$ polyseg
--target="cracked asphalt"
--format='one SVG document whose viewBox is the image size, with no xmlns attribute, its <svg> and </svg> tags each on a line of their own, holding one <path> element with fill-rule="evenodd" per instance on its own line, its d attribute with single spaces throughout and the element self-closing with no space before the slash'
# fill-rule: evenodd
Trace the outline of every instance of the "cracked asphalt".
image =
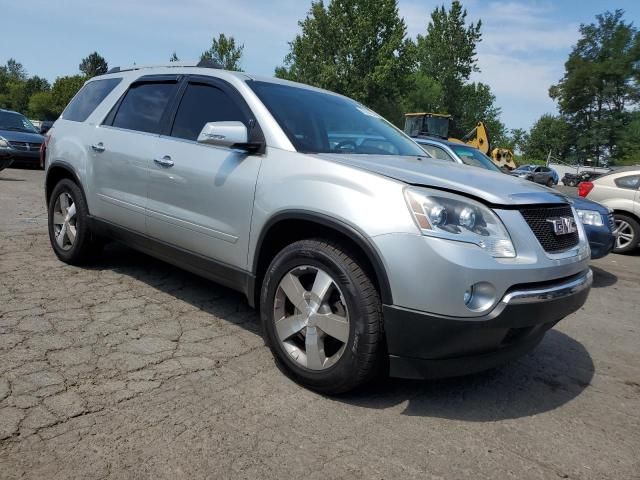
<svg viewBox="0 0 640 480">
<path fill-rule="evenodd" d="M 258 334 L 257 318 L 241 295 L 118 245 L 109 246 L 98 264 L 80 269 L 58 262 L 48 243 L 41 171 L 7 169 L 0 173 L 0 478 L 128 478 L 410 478 L 522 478 L 640 479 L 640 256 L 611 255 L 593 263 L 595 286 L 585 307 L 556 326 L 536 350 L 516 362 L 480 375 L 434 382 L 382 380 L 354 394 L 335 398 L 323 397 L 297 386 L 280 373 Z"/>
</svg>

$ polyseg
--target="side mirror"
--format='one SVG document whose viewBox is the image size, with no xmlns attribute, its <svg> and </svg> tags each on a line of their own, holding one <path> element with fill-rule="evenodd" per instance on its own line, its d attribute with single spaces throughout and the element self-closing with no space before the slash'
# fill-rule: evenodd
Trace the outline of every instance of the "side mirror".
<svg viewBox="0 0 640 480">
<path fill-rule="evenodd" d="M 44 126 L 44 125 L 40 127 L 39 133 L 42 135 L 46 134 L 50 129 L 51 127 L 47 125 L 48 126 Z"/>
<path fill-rule="evenodd" d="M 234 148 L 243 148 L 247 145 L 248 139 L 248 132 L 246 127 L 242 122 L 236 121 L 222 121 L 220 122 L 210 122 L 205 124 L 197 139 L 198 143 Z"/>
</svg>

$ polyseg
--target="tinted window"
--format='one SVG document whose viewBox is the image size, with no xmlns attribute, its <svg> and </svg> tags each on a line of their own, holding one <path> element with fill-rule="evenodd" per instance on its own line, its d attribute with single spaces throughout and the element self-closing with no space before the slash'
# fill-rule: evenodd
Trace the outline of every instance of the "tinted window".
<svg viewBox="0 0 640 480">
<path fill-rule="evenodd" d="M 378 115 L 365 107 L 350 99 L 311 89 L 267 82 L 251 81 L 246 82 L 255 92 L 271 113 L 297 150 L 306 153 L 367 154 L 388 155 L 407 155 L 424 156 L 423 150 L 395 127 Z"/>
<path fill-rule="evenodd" d="M 150 133 L 158 133 L 163 114 L 175 90 L 176 86 L 175 82 L 160 82 L 156 83 L 147 83 L 135 84 L 130 87 L 120 105 L 113 121 L 113 126 L 116 127 Z"/>
<path fill-rule="evenodd" d="M 67 120 L 82 122 L 86 120 L 95 109 L 117 85 L 121 82 L 121 78 L 109 78 L 111 79 L 95 80 L 87 83 L 76 95 L 71 101 L 63 112 L 62 117 Z"/>
<path fill-rule="evenodd" d="M 615 183 L 618 187 L 628 189 L 635 189 L 639 188 L 640 184 L 640 175 L 632 175 L 630 176 L 620 177 L 614 180 Z"/>
<path fill-rule="evenodd" d="M 454 161 L 443 149 L 427 144 L 420 144 L 421 147 L 434 158 L 450 161 Z"/>
<path fill-rule="evenodd" d="M 171 134 L 173 136 L 190 140 L 196 140 L 204 125 L 209 122 L 224 121 L 242 121 L 246 124 L 244 115 L 233 100 L 221 89 L 209 85 L 199 84 L 189 84 L 182 99 L 175 118 Z"/>
</svg>

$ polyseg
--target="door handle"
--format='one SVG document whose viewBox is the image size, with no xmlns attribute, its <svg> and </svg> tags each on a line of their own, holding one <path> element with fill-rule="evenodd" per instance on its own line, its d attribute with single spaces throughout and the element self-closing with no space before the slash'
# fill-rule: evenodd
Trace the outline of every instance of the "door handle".
<svg viewBox="0 0 640 480">
<path fill-rule="evenodd" d="M 160 158 L 154 158 L 154 162 L 159 165 L 165 168 L 173 167 L 174 163 L 169 155 L 165 155 L 164 157 Z"/>
<path fill-rule="evenodd" d="M 102 142 L 99 142 L 99 143 L 91 145 L 91 147 L 94 151 L 99 152 L 104 152 L 105 150 L 105 148 Z"/>
</svg>

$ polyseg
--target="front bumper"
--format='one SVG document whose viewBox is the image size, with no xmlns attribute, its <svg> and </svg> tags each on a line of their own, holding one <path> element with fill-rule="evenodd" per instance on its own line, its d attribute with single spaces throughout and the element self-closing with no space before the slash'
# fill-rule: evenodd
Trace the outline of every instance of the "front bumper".
<svg viewBox="0 0 640 480">
<path fill-rule="evenodd" d="M 502 299 L 490 313 L 482 317 L 466 318 L 441 316 L 395 306 L 384 306 L 384 323 L 390 361 L 390 376 L 402 378 L 438 378 L 470 374 L 499 365 L 523 354 L 535 347 L 542 339 L 546 331 L 563 318 L 579 309 L 586 301 L 593 279 L 591 269 L 558 281 L 516 286 L 506 293 Z"/>
<path fill-rule="evenodd" d="M 13 149 L 6 150 L 10 155 L 13 160 L 13 165 L 36 166 L 40 166 L 40 154 L 39 150 L 34 150 L 28 151 Z"/>
<path fill-rule="evenodd" d="M 591 258 L 594 259 L 602 258 L 612 251 L 615 243 L 615 237 L 607 225 L 597 227 L 590 225 L 584 225 L 585 232 L 591 249 Z"/>
</svg>

